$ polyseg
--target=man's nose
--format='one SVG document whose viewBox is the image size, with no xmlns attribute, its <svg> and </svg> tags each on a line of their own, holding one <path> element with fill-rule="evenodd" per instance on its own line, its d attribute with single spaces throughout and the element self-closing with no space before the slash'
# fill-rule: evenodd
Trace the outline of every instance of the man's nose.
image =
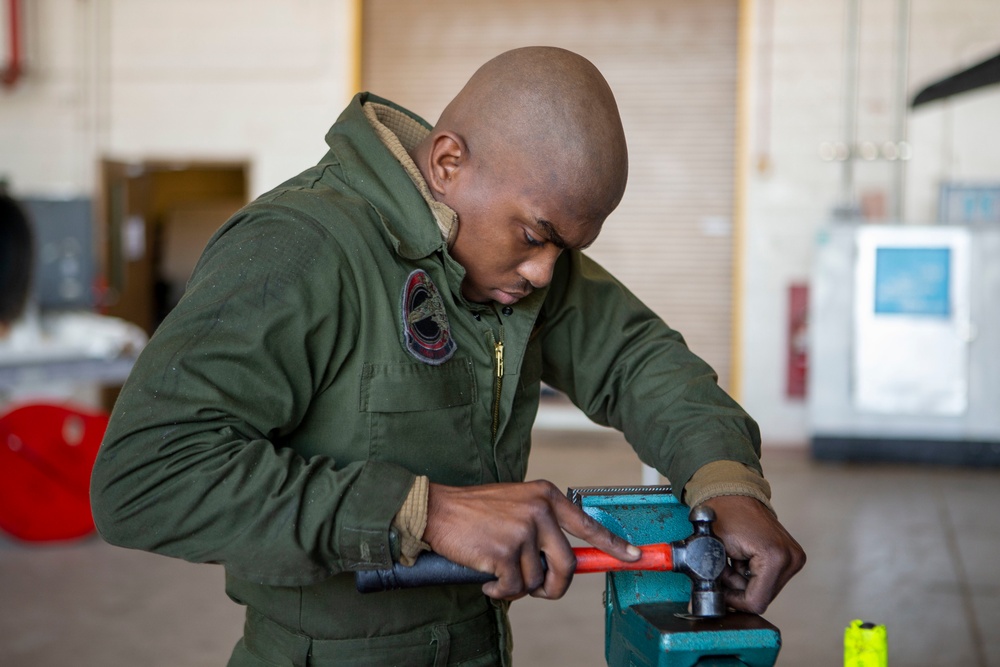
<svg viewBox="0 0 1000 667">
<path fill-rule="evenodd" d="M 534 289 L 540 289 L 545 287 L 551 282 L 556 261 L 561 251 L 559 248 L 546 248 L 544 253 L 540 253 L 520 265 L 520 271 L 521 277 L 528 281 Z"/>
</svg>

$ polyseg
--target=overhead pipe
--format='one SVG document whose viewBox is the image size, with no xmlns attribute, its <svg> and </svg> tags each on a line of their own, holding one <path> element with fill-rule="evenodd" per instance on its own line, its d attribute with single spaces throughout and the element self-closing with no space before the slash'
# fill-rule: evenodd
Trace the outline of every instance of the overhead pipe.
<svg viewBox="0 0 1000 667">
<path fill-rule="evenodd" d="M 9 52 L 7 64 L 3 72 L 2 82 L 5 88 L 12 88 L 18 81 L 22 73 L 21 50 L 20 0 L 8 0 L 9 38 Z"/>
<path fill-rule="evenodd" d="M 905 217 L 906 168 L 909 148 L 907 142 L 907 94 L 909 71 L 911 20 L 911 0 L 897 0 L 896 53 L 896 84 L 894 104 L 894 139 L 895 143 L 894 154 L 890 157 L 895 157 L 893 167 L 891 196 L 889 210 L 891 220 L 902 223 Z"/>
<path fill-rule="evenodd" d="M 844 143 L 846 147 L 846 155 L 841 166 L 841 201 L 836 211 L 837 217 L 849 220 L 859 217 L 858 203 L 855 189 L 855 167 L 854 160 L 856 156 L 858 112 L 860 47 L 859 35 L 861 27 L 860 17 L 862 0 L 847 0 L 845 16 L 844 82 Z"/>
</svg>

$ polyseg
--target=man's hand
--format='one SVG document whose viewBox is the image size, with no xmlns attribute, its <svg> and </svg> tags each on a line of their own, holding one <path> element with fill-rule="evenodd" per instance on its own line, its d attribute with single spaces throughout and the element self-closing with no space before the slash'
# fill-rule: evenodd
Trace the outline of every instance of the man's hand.
<svg viewBox="0 0 1000 667">
<path fill-rule="evenodd" d="M 723 542 L 730 561 L 721 576 L 726 602 L 731 608 L 758 614 L 763 613 L 785 584 L 804 566 L 806 559 L 804 551 L 765 506 L 755 499 L 742 496 L 721 496 L 707 499 L 703 504 L 716 512 L 714 531 Z"/>
<path fill-rule="evenodd" d="M 430 483 L 428 499 L 428 519 L 423 538 L 434 551 L 460 564 L 496 575 L 498 579 L 483 586 L 483 593 L 492 598 L 511 600 L 528 595 L 552 599 L 561 598 L 570 585 L 575 567 L 575 556 L 563 531 L 584 540 L 620 560 L 633 561 L 639 558 L 641 551 L 609 531 L 573 504 L 549 481 L 535 481 L 467 487 L 451 487 Z M 543 570 L 540 555 L 544 551 L 548 570 Z"/>
</svg>

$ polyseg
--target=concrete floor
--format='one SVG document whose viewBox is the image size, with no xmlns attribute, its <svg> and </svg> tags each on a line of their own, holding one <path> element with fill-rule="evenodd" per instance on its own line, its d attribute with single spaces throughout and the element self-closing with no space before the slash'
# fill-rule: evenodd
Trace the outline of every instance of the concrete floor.
<svg viewBox="0 0 1000 667">
<path fill-rule="evenodd" d="M 889 638 L 889 664 L 895 667 L 1000 666 L 1000 578 L 996 555 L 1000 550 L 1000 471 L 903 466 L 823 465 L 810 461 L 804 450 L 765 449 L 764 466 L 774 490 L 774 503 L 781 519 L 807 550 L 809 562 L 764 616 L 782 630 L 783 645 L 778 666 L 841 666 L 843 629 L 854 617 L 886 624 Z M 96 538 L 58 546 L 29 546 L 0 538 L 0 664 L 6 667 L 223 666 L 240 632 L 243 613 L 222 592 L 222 570 L 216 566 L 201 566 L 107 546 Z M 603 666 L 603 576 L 581 575 L 561 601 L 524 600 L 514 604 L 515 660 L 520 667 Z M 564 432 L 539 431 L 529 476 L 549 478 L 561 487 L 640 483 L 640 466 L 619 436 L 607 431 Z"/>
</svg>

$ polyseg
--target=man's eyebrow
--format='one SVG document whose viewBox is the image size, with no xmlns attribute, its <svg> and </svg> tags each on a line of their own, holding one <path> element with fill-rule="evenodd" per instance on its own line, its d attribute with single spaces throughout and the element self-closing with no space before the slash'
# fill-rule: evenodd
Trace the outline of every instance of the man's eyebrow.
<svg viewBox="0 0 1000 667">
<path fill-rule="evenodd" d="M 565 250 L 569 247 L 551 223 L 545 219 L 537 218 L 536 222 L 546 235 L 550 241 L 560 249 Z"/>
</svg>

